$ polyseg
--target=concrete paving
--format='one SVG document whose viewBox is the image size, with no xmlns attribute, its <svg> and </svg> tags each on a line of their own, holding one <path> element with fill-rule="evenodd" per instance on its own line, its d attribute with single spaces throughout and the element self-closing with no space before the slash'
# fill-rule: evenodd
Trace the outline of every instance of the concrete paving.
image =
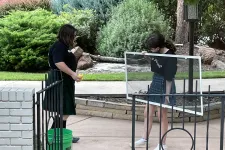
<svg viewBox="0 0 225 150">
<path fill-rule="evenodd" d="M 73 150 L 130 150 L 129 144 L 131 141 L 132 132 L 131 134 L 131 121 L 123 120 L 100 118 L 97 117 L 83 116 L 78 115 L 69 117 L 67 125 L 69 129 L 73 131 L 74 136 L 78 136 L 81 138 L 79 142 L 73 145 Z M 76 89 L 75 93 L 80 94 L 126 94 L 126 82 L 90 82 L 84 81 L 76 84 Z M 168 150 L 190 150 L 192 143 L 190 136 L 182 130 L 176 130 L 168 133 L 167 144 L 169 148 Z M 209 150 L 216 150 L 220 149 L 220 120 L 211 120 L 209 128 Z M 41 89 L 41 81 L 0 81 L 0 87 L 14 87 L 35 88 L 35 92 Z M 206 150 L 206 122 L 197 124 L 196 139 L 196 150 Z M 208 90 L 208 85 L 211 85 L 211 91 L 221 91 L 225 90 L 225 79 L 206 79 L 202 81 L 203 92 Z M 154 122 L 152 131 L 150 137 L 150 146 L 149 150 L 153 150 L 158 143 L 159 128 L 159 124 L 155 123 Z M 140 138 L 142 133 L 143 127 L 143 122 L 136 122 L 136 139 Z M 194 135 L 194 123 L 185 123 L 185 129 Z M 148 83 L 144 82 L 133 82 L 132 85 L 139 86 L 144 89 Z M 176 81 L 178 89 L 183 89 L 181 85 L 181 81 Z M 174 127 L 182 127 L 182 124 L 174 124 Z M 146 148 L 136 148 L 143 150 Z"/>
<path fill-rule="evenodd" d="M 76 83 L 75 86 L 75 93 L 78 94 L 124 94 L 126 93 L 126 82 L 122 81 L 81 81 L 83 82 Z M 0 87 L 20 87 L 31 88 L 35 88 L 35 92 L 41 89 L 41 82 L 39 81 L 0 81 Z M 218 79 L 203 79 L 202 82 L 202 90 L 204 91 L 208 91 L 208 86 L 211 85 L 211 90 L 214 91 L 224 91 L 225 89 L 225 78 L 220 78 Z M 130 92 L 142 90 L 146 90 L 148 84 L 149 86 L 150 82 L 142 81 L 133 81 L 135 82 L 130 82 L 127 84 L 128 86 L 128 91 Z M 183 81 L 181 80 L 177 80 L 175 81 L 177 88 L 177 92 L 183 92 Z M 186 81 L 186 90 L 188 90 L 188 84 Z M 199 90 L 199 85 L 198 88 Z"/>
<path fill-rule="evenodd" d="M 73 145 L 73 150 L 129 150 L 131 149 L 129 145 L 131 141 L 132 133 L 131 131 L 132 127 L 131 121 L 124 120 L 110 119 L 94 117 L 82 116 L 78 115 L 69 117 L 67 128 L 72 130 L 74 135 L 80 137 L 80 141 Z M 167 142 L 168 150 L 190 150 L 192 145 L 192 141 L 189 135 L 185 132 L 181 130 L 175 130 L 168 133 Z M 220 149 L 220 120 L 211 120 L 209 128 L 209 144 L 208 150 L 216 150 Z M 196 137 L 196 150 L 206 150 L 206 122 L 197 124 Z M 150 146 L 149 150 L 154 150 L 158 143 L 159 131 L 159 124 L 154 122 L 150 138 Z M 140 138 L 142 133 L 143 127 L 143 122 L 136 122 L 136 139 Z M 185 129 L 194 135 L 194 124 L 192 123 L 185 124 Z M 182 127 L 182 124 L 174 124 L 174 127 Z M 138 150 L 143 150 L 147 148 L 135 148 Z"/>
</svg>

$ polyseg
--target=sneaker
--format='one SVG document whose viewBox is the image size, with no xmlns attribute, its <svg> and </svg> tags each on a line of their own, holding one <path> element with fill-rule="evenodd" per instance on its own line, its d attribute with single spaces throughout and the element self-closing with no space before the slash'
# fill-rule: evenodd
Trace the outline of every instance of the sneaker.
<svg viewBox="0 0 225 150">
<path fill-rule="evenodd" d="M 167 146 L 165 145 L 162 146 L 162 147 L 158 144 L 156 148 L 154 150 L 167 150 Z M 162 148 L 163 146 L 163 149 Z"/>
<path fill-rule="evenodd" d="M 140 139 L 139 140 L 135 142 L 135 146 L 136 148 L 141 147 L 146 147 L 147 141 L 148 140 L 146 140 L 142 138 Z M 132 147 L 132 143 L 130 143 L 130 147 Z M 148 146 L 149 146 L 149 145 L 148 144 Z"/>
<path fill-rule="evenodd" d="M 73 137 L 72 139 L 72 143 L 77 143 L 78 142 L 80 138 L 78 137 Z"/>
</svg>

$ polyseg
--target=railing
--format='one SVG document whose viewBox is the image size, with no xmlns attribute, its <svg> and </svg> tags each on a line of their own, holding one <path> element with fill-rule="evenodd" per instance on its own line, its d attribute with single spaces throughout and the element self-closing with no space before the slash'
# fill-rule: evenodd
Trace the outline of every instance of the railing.
<svg viewBox="0 0 225 150">
<path fill-rule="evenodd" d="M 224 134 L 224 110 L 225 98 L 225 94 L 211 94 L 210 89 L 210 85 L 209 88 L 208 94 L 201 94 L 197 92 L 193 94 L 185 94 L 187 93 L 179 94 L 168 94 L 170 95 L 162 94 L 132 94 L 132 150 L 135 150 L 135 122 L 136 118 L 135 114 L 136 102 L 139 96 L 140 97 L 149 97 L 146 99 L 147 113 L 147 135 L 146 150 L 148 150 L 149 137 L 148 133 L 149 129 L 149 105 L 151 101 L 151 96 L 159 96 L 162 101 L 162 97 L 167 96 L 173 96 L 177 97 L 179 96 L 183 98 L 183 105 L 182 110 L 184 110 L 179 112 L 183 114 L 182 123 L 181 127 L 174 127 L 174 114 L 173 105 L 171 108 L 171 112 L 170 129 L 168 129 L 166 133 L 162 135 L 162 124 L 161 126 L 162 118 L 162 111 L 163 105 L 160 101 L 159 107 L 160 111 L 159 128 L 159 143 L 161 147 L 159 150 L 163 149 L 162 144 L 162 142 L 166 135 L 170 132 L 174 130 L 180 130 L 184 131 L 190 136 L 192 143 L 190 147 L 190 150 L 197 150 L 196 145 L 196 134 L 197 128 L 196 130 L 197 116 L 198 118 L 197 111 L 197 102 L 196 98 L 200 98 L 201 97 L 205 99 L 206 105 L 210 110 L 211 99 L 215 97 L 219 97 L 221 102 L 221 106 L 220 127 L 220 150 L 223 150 Z M 186 106 L 185 105 L 185 99 L 187 99 L 188 98 L 194 105 L 194 113 L 192 114 L 194 117 L 194 123 L 193 121 L 194 129 L 194 133 L 192 134 L 187 130 L 189 129 L 185 129 L 185 123 L 184 119 Z M 206 137 L 205 135 L 206 142 L 206 150 L 210 149 L 209 148 L 209 129 L 210 123 L 209 125 L 210 115 L 210 111 L 207 112 L 206 127 Z"/>
<path fill-rule="evenodd" d="M 63 81 L 61 80 L 60 73 L 57 71 L 51 71 L 47 74 L 45 78 L 45 86 L 44 88 L 44 83 L 42 80 L 42 89 L 36 93 L 36 98 L 34 98 L 33 107 L 33 129 L 34 141 L 33 139 L 34 150 L 61 150 L 63 149 L 63 145 L 62 141 L 63 137 L 63 105 L 63 84 L 62 86 Z M 49 137 L 49 133 L 50 127 L 49 125 L 51 121 L 54 121 L 53 129 L 54 131 L 51 136 L 52 137 Z"/>
</svg>

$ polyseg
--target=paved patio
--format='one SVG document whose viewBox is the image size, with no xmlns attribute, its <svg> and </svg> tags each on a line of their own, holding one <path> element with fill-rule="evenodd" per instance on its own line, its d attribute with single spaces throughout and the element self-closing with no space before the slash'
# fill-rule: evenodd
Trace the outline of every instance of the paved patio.
<svg viewBox="0 0 225 150">
<path fill-rule="evenodd" d="M 125 94 L 126 92 L 126 82 L 122 81 L 81 81 L 83 82 L 76 83 L 75 86 L 75 94 Z M 41 82 L 39 81 L 0 81 L 0 87 L 14 87 L 35 88 L 35 92 L 41 89 Z M 202 90 L 204 91 L 208 91 L 208 86 L 211 85 L 211 91 L 224 91 L 225 89 L 225 78 L 221 78 L 217 79 L 203 79 L 202 82 Z M 135 89 L 142 90 L 140 89 L 146 90 L 147 86 L 151 82 L 143 81 L 137 81 L 135 82 L 129 82 L 129 90 L 137 90 Z M 183 92 L 183 80 L 176 80 L 177 92 Z M 187 87 L 188 85 L 188 81 L 186 81 L 186 90 L 188 89 Z"/>
<path fill-rule="evenodd" d="M 68 121 L 68 128 L 73 130 L 73 135 L 81 137 L 79 143 L 73 144 L 73 150 L 130 150 L 129 144 L 131 141 L 132 132 L 131 134 L 131 121 L 125 120 L 110 119 L 94 117 L 76 115 L 78 116 L 71 116 Z M 126 93 L 126 86 L 125 82 L 81 82 L 76 84 L 76 94 L 122 94 Z M 190 150 L 191 146 L 191 139 L 188 134 L 180 130 L 169 132 L 167 142 L 169 149 L 167 150 Z M 219 150 L 220 146 L 220 120 L 211 120 L 209 128 L 209 150 Z M 41 81 L 0 81 L 0 87 L 14 87 L 35 88 L 35 92 L 41 89 Z M 197 129 L 196 150 L 206 150 L 206 122 L 202 122 L 197 124 Z M 225 88 L 225 78 L 222 79 L 204 79 L 202 83 L 203 83 L 203 91 L 207 91 L 209 85 L 211 85 L 211 91 L 223 91 Z M 150 142 L 151 146 L 148 150 L 153 150 L 158 143 L 159 128 L 159 124 L 155 123 L 153 126 L 152 132 L 150 136 Z M 143 128 L 143 122 L 136 122 L 136 139 L 140 138 Z M 194 136 L 194 123 L 185 123 L 185 128 Z M 174 124 L 174 127 L 180 127 L 183 125 L 180 123 L 178 124 Z M 138 148 L 137 149 L 143 150 L 146 148 Z"/>
<path fill-rule="evenodd" d="M 74 135 L 81 138 L 79 142 L 73 145 L 73 150 L 130 150 L 129 144 L 131 141 L 132 132 L 131 134 L 131 121 L 124 120 L 110 119 L 94 117 L 84 116 L 76 115 L 78 116 L 73 116 L 69 118 L 68 123 L 68 128 L 72 130 Z M 169 150 L 190 150 L 191 146 L 191 139 L 189 135 L 183 131 L 179 130 L 175 130 L 177 131 L 172 131 L 168 133 L 167 143 Z M 211 120 L 209 128 L 209 150 L 219 150 L 220 142 L 220 120 Z M 196 150 L 206 150 L 206 122 L 202 122 L 197 124 L 197 129 Z M 150 136 L 150 142 L 151 146 L 150 146 L 149 150 L 153 150 L 158 143 L 159 127 L 159 123 L 154 123 L 151 135 Z M 143 122 L 136 122 L 136 139 L 140 138 L 142 132 L 143 126 Z M 185 124 L 185 128 L 194 136 L 194 123 L 189 123 Z M 178 124 L 174 124 L 174 127 L 180 127 L 183 125 L 180 123 Z M 143 150 L 146 148 L 135 148 L 137 149 Z"/>
</svg>

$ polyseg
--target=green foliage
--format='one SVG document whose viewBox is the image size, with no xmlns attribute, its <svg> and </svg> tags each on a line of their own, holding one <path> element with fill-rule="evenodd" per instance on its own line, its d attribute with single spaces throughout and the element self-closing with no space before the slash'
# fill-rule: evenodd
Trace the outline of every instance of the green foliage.
<svg viewBox="0 0 225 150">
<path fill-rule="evenodd" d="M 198 3 L 199 11 L 199 18 L 195 31 L 195 41 L 201 42 L 201 44 L 209 44 L 207 45 L 212 46 L 216 45 L 216 40 L 217 42 L 219 38 L 219 34 L 223 31 L 225 35 L 225 27 L 224 29 L 225 23 L 225 9 L 221 6 L 225 5 L 224 1 L 216 0 L 217 1 L 207 0 L 203 1 L 195 0 L 185 1 L 186 4 L 194 4 Z M 157 0 L 150 0 L 148 1 L 154 2 L 157 6 L 160 11 L 167 17 L 165 18 L 169 18 L 171 27 L 172 27 L 174 31 L 176 28 L 176 24 L 177 16 L 176 14 L 177 0 L 165 0 L 161 1 Z M 216 47 L 219 48 L 219 46 Z"/>
<path fill-rule="evenodd" d="M 0 54 L 1 55 L 0 60 L 0 70 L 33 71 L 46 69 L 48 64 L 47 59 L 48 50 L 51 43 L 52 44 L 56 37 L 56 33 L 63 22 L 58 19 L 56 15 L 52 14 L 52 13 L 42 9 L 36 9 L 38 10 L 25 12 L 26 11 L 12 11 L 11 13 L 0 20 L 0 45 L 1 49 Z M 48 16 L 48 19 L 45 17 Z"/>
<path fill-rule="evenodd" d="M 160 31 L 168 37 L 172 31 L 164 17 L 156 8 L 154 4 L 145 0 L 126 0 L 112 10 L 112 16 L 107 24 L 103 28 L 98 38 L 98 51 L 103 55 L 112 56 L 123 57 L 125 51 L 142 51 L 142 44 L 148 34 L 149 35 L 152 31 L 156 30 Z"/>
<path fill-rule="evenodd" d="M 60 17 L 46 10 L 38 9 L 33 11 L 13 11 L 8 15 L 3 18 L 0 18 L 0 48 L 1 46 L 0 55 L 0 70 L 11 71 L 31 71 L 46 70 L 48 67 L 48 53 L 49 47 L 53 44 L 56 39 L 56 36 L 61 25 L 66 23 L 70 23 L 76 26 L 80 30 L 79 35 L 81 40 L 87 41 L 91 38 L 92 34 L 90 25 L 93 23 L 94 16 L 91 11 L 87 10 L 74 10 L 74 14 L 68 13 L 62 13 Z M 88 45 L 88 43 L 85 44 Z"/>
<path fill-rule="evenodd" d="M 84 10 L 93 10 L 93 14 L 97 17 L 91 16 L 93 18 L 89 25 L 90 28 L 83 27 L 79 27 L 81 32 L 85 30 L 85 33 L 89 32 L 89 34 L 87 35 L 82 34 L 84 38 L 79 38 L 78 41 L 78 45 L 82 47 L 85 51 L 92 53 L 96 53 L 96 41 L 97 33 L 102 25 L 106 23 L 110 14 L 110 11 L 109 11 L 112 6 L 114 6 L 122 0 L 74 0 L 51 0 L 51 7 L 54 13 L 59 14 L 60 14 L 64 12 L 75 14 L 78 12 L 74 12 L 74 7 L 75 9 Z"/>
<path fill-rule="evenodd" d="M 118 3 L 122 1 L 123 0 L 51 0 L 51 7 L 54 12 L 58 14 L 62 11 L 71 11 L 71 9 L 65 8 L 64 5 L 68 5 L 72 7 L 70 8 L 83 9 L 90 9 L 95 11 L 98 16 L 98 18 L 103 22 L 101 23 L 106 23 L 106 22 L 108 19 L 110 13 L 109 9 L 110 10 L 112 6 L 116 6 Z"/>
<path fill-rule="evenodd" d="M 168 18 L 169 23 L 171 28 L 175 31 L 176 31 L 176 25 L 177 17 L 176 13 L 177 9 L 176 10 L 177 4 L 177 0 L 161 0 L 163 1 L 159 0 L 147 0 L 150 1 L 156 4 L 157 8 L 160 10 L 163 15 L 165 15 L 165 18 Z M 175 36 L 175 32 L 172 33 L 172 37 L 174 40 Z"/>
<path fill-rule="evenodd" d="M 95 49 L 96 39 L 98 27 L 98 22 L 94 13 L 92 10 L 84 10 L 71 9 L 71 7 L 68 6 L 63 8 L 68 9 L 70 9 L 72 10 L 69 12 L 61 12 L 60 16 L 60 19 L 64 20 L 64 22 L 69 23 L 75 26 L 78 30 L 78 34 L 79 38 L 77 40 L 78 45 L 82 48 L 87 52 L 92 53 L 94 53 Z"/>
<path fill-rule="evenodd" d="M 207 0 L 208 1 L 201 2 L 201 6 L 204 6 L 200 11 L 202 10 L 202 16 L 201 21 L 199 25 L 200 26 L 199 33 L 199 39 L 205 43 L 211 45 L 217 40 L 220 38 L 219 35 L 221 33 L 225 34 L 225 27 L 224 29 L 225 23 L 225 8 L 222 7 L 220 7 L 225 5 L 225 2 L 223 1 L 218 1 L 220 0 L 215 1 Z M 224 38 L 225 38 L 225 36 L 221 37 Z"/>
<path fill-rule="evenodd" d="M 3 1 L 0 5 L 0 16 L 5 15 L 9 12 L 7 11 L 14 10 L 34 10 L 38 8 L 43 8 L 49 10 L 50 8 L 50 1 L 48 0 L 7 0 Z"/>
</svg>

